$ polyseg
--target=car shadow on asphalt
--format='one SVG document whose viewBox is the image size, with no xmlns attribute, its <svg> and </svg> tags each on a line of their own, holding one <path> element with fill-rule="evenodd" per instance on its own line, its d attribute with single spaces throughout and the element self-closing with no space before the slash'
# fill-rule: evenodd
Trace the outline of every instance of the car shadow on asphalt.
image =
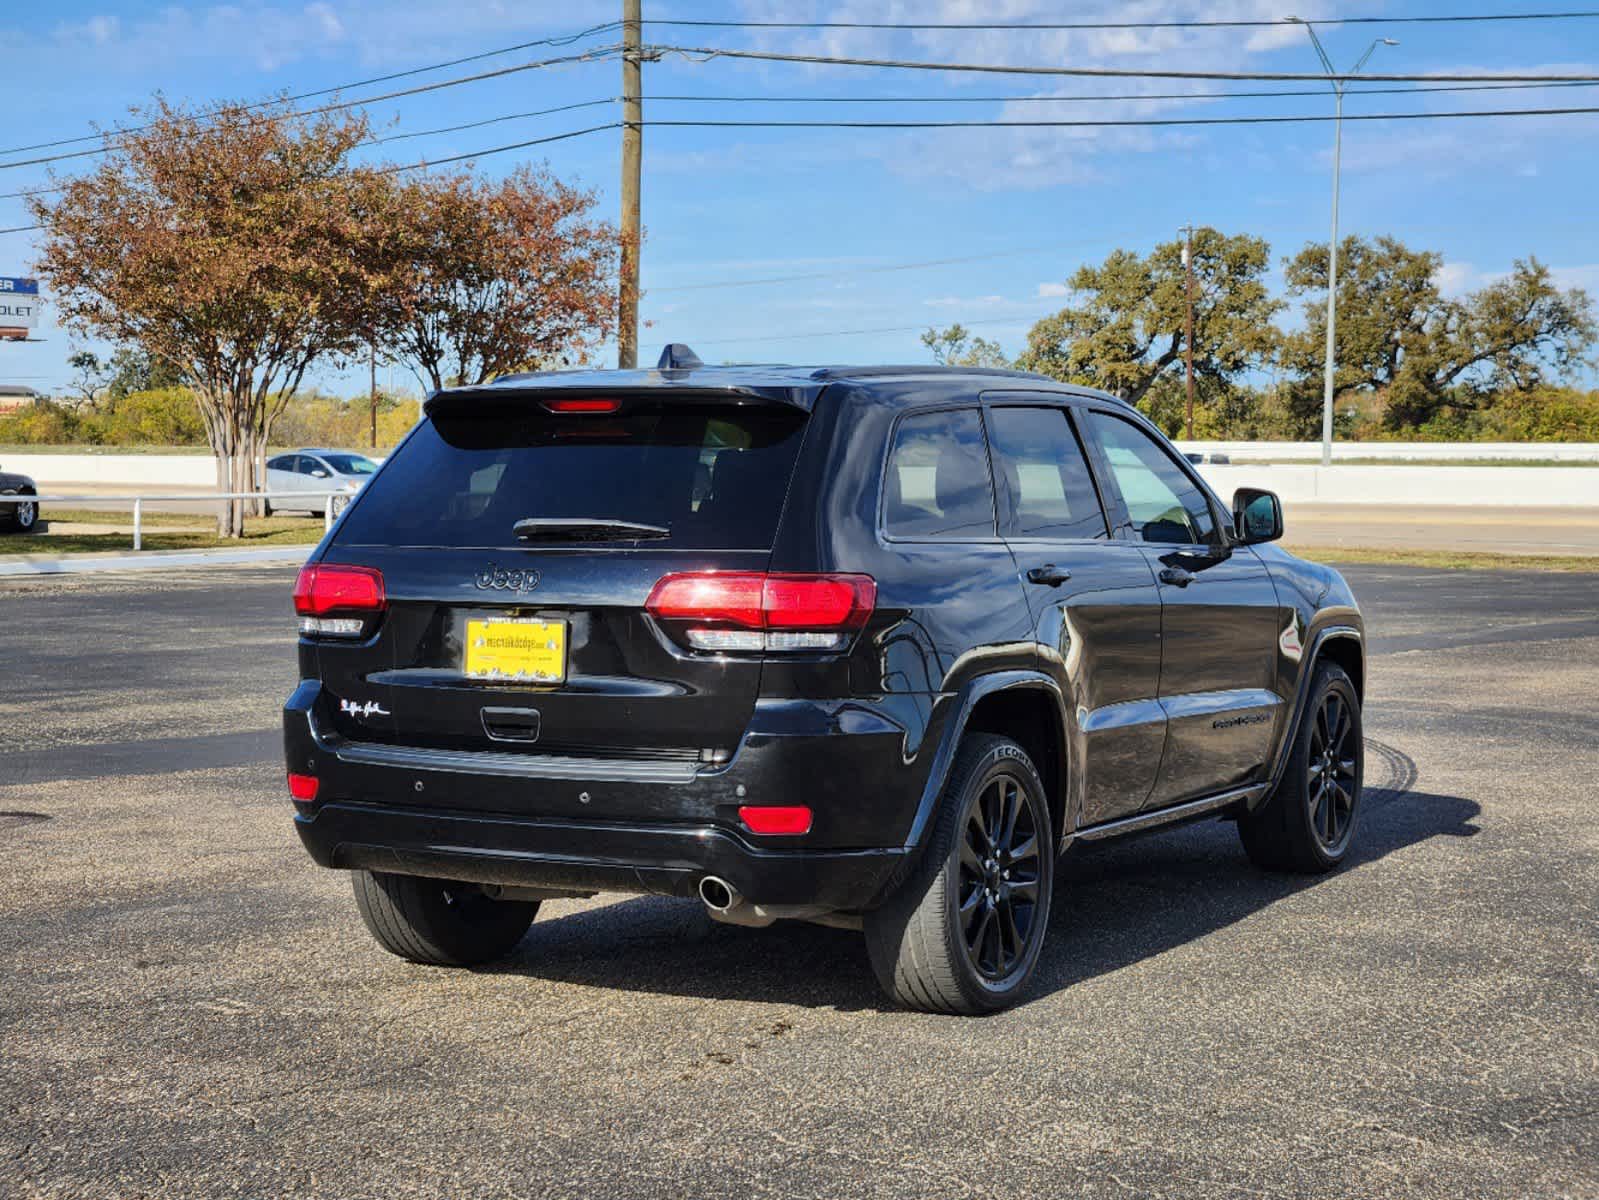
<svg viewBox="0 0 1599 1200">
<path fill-rule="evenodd" d="M 1366 806 L 1355 852 L 1342 870 L 1326 877 L 1264 873 L 1248 864 L 1231 822 L 1209 821 L 1111 842 L 1074 847 L 1058 862 L 1050 931 L 1030 1002 L 1205 937 L 1276 903 L 1361 869 L 1387 855 L 1434 838 L 1474 836 L 1480 804 L 1457 796 L 1407 792 L 1375 796 Z M 762 930 L 727 926 L 710 921 L 696 901 L 641 896 L 583 910 L 540 917 L 514 956 L 487 970 L 602 988 L 719 1000 L 742 1000 L 856 1011 L 890 1011 L 870 971 L 859 933 L 786 921 Z"/>
</svg>

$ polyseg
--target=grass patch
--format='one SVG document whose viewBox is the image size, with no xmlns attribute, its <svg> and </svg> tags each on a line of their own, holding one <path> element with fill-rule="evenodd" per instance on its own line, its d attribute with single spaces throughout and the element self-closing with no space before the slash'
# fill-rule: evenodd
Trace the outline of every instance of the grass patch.
<svg viewBox="0 0 1599 1200">
<path fill-rule="evenodd" d="M 1289 552 L 1308 560 L 1335 565 L 1341 564 L 1397 565 L 1447 569 L 1490 570 L 1528 570 L 1552 572 L 1599 572 L 1599 556 L 1543 555 L 1525 555 L 1377 547 L 1286 546 Z"/>
<path fill-rule="evenodd" d="M 118 509 L 96 510 L 75 510 L 45 506 L 39 514 L 47 525 L 68 524 L 87 524 L 125 528 L 131 533 L 133 526 L 132 514 L 130 505 Z M 190 530 L 214 530 L 215 517 L 212 513 L 200 511 L 184 513 L 144 511 L 140 522 L 146 531 L 160 528 Z"/>
<path fill-rule="evenodd" d="M 197 522 L 195 516 L 180 514 L 150 514 L 162 518 L 163 528 L 147 517 L 142 542 L 143 550 L 237 549 L 258 548 L 279 545 L 315 545 L 324 533 L 323 521 L 294 517 L 275 517 L 246 520 L 244 537 L 237 539 L 217 538 L 213 525 L 202 530 L 193 528 Z M 46 555 L 100 552 L 125 552 L 132 548 L 131 521 L 128 533 L 84 534 L 43 532 L 30 535 L 0 535 L 0 556 L 11 554 Z M 75 515 L 104 525 L 107 514 L 88 513 Z M 61 522 L 67 519 L 67 514 L 55 513 L 50 517 Z M 189 528 L 170 528 L 175 523 Z"/>
</svg>

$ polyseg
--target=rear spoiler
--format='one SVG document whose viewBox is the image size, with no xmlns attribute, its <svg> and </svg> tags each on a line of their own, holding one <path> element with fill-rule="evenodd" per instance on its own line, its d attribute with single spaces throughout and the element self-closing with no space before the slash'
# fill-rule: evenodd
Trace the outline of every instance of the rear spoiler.
<svg viewBox="0 0 1599 1200">
<path fill-rule="evenodd" d="M 444 389 L 429 396 L 422 407 L 427 415 L 456 414 L 499 409 L 523 410 L 557 399 L 619 399 L 626 406 L 639 404 L 668 405 L 676 403 L 745 406 L 778 405 L 809 413 L 822 387 L 790 387 L 728 384 L 722 385 L 686 385 L 663 378 L 658 382 L 608 387 L 594 383 L 562 386 L 558 383 L 506 383 Z"/>
</svg>

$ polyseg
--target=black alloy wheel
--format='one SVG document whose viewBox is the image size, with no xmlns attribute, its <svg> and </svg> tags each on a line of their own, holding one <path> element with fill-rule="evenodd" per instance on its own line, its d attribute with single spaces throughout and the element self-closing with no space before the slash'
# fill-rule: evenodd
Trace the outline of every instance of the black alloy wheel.
<svg viewBox="0 0 1599 1200">
<path fill-rule="evenodd" d="M 1038 914 L 1041 867 L 1038 830 L 1020 780 L 1014 774 L 999 773 L 969 802 L 959 850 L 958 911 L 968 963 L 985 979 L 1002 980 L 1013 971 L 1028 948 Z"/>
<path fill-rule="evenodd" d="M 1305 775 L 1305 800 L 1308 807 L 1311 830 L 1322 850 L 1330 856 L 1340 856 L 1345 849 L 1352 831 L 1357 792 L 1359 787 L 1356 751 L 1351 741 L 1356 729 L 1350 706 L 1337 690 L 1328 690 L 1316 712 L 1309 743 Z"/>
<path fill-rule="evenodd" d="M 1044 782 L 1025 750 L 1013 740 L 989 733 L 967 734 L 946 781 L 938 818 L 912 875 L 879 907 L 864 914 L 864 929 L 871 966 L 885 992 L 900 1005 L 929 1012 L 968 1015 L 992 1013 L 1018 1002 L 1038 967 L 1048 925 L 1056 848 Z"/>
<path fill-rule="evenodd" d="M 1253 810 L 1239 814 L 1238 831 L 1247 854 L 1256 865 L 1268 870 L 1317 873 L 1333 870 L 1347 857 L 1358 829 L 1361 804 L 1364 746 L 1360 698 L 1348 674 L 1332 663 L 1317 663 L 1305 708 L 1294 735 L 1286 768 L 1274 791 Z"/>
</svg>

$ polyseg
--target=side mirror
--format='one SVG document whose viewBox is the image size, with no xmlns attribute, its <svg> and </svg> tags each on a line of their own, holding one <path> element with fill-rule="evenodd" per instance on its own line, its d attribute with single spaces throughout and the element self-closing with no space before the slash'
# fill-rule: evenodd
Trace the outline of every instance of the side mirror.
<svg viewBox="0 0 1599 1200">
<path fill-rule="evenodd" d="M 329 478 L 329 472 L 321 469 L 314 469 L 311 473 L 314 478 L 323 479 Z"/>
<path fill-rule="evenodd" d="M 1245 545 L 1269 542 L 1280 538 L 1284 530 L 1281 502 L 1274 492 L 1252 488 L 1240 488 L 1235 491 L 1232 503 L 1235 539 Z"/>
</svg>

